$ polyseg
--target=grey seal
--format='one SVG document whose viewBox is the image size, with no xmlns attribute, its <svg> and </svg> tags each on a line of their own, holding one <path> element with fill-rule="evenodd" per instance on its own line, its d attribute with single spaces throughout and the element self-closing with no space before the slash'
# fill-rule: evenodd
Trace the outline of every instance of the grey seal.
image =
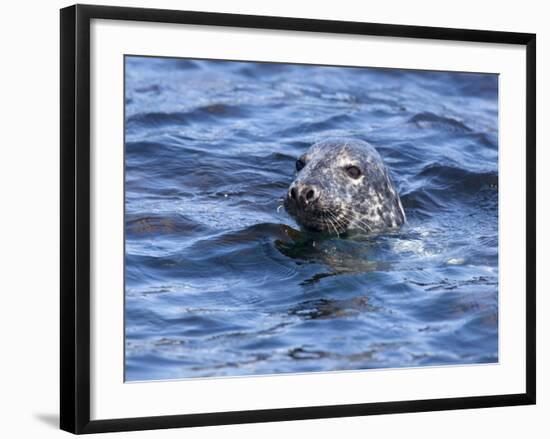
<svg viewBox="0 0 550 439">
<path fill-rule="evenodd" d="M 367 233 L 378 233 L 398 229 L 405 223 L 406 219 L 400 198 L 387 168 L 375 148 L 365 141 L 341 138 L 323 140 L 312 145 L 296 162 L 296 175 L 288 190 L 284 203 L 286 211 L 303 227 L 314 231 L 341 234 L 351 231 L 357 231 Z"/>
</svg>

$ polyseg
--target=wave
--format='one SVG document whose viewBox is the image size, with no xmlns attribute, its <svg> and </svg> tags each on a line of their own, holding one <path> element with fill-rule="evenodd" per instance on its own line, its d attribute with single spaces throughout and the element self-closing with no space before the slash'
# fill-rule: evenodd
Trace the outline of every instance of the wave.
<svg viewBox="0 0 550 439">
<path fill-rule="evenodd" d="M 428 187 L 443 189 L 455 189 L 458 193 L 463 192 L 471 193 L 485 188 L 498 189 L 498 173 L 493 171 L 481 172 L 476 172 L 461 168 L 446 165 L 436 164 L 431 164 L 424 167 L 421 172 L 417 175 L 417 178 L 423 178 Z"/>
<path fill-rule="evenodd" d="M 223 118 L 238 118 L 246 116 L 246 109 L 241 105 L 238 106 L 221 103 L 214 103 L 196 108 L 187 111 L 161 112 L 143 112 L 137 113 L 127 116 L 126 120 L 128 129 L 139 127 L 145 127 L 149 128 L 156 127 L 164 127 L 172 125 L 185 126 L 194 123 L 203 123 L 214 122 L 214 119 L 219 120 Z"/>
<path fill-rule="evenodd" d="M 188 236 L 197 233 L 202 233 L 208 230 L 208 228 L 190 218 L 183 215 L 173 214 L 164 215 L 149 213 L 151 214 L 127 214 L 125 221 L 125 229 L 127 238 L 132 238 L 143 237 L 148 235 L 155 236 L 169 235 Z"/>
<path fill-rule="evenodd" d="M 472 129 L 463 123 L 453 118 L 440 116 L 430 112 L 421 112 L 423 113 L 418 113 L 409 119 L 409 123 L 421 128 L 443 129 L 449 131 L 466 133 L 472 131 Z"/>
</svg>

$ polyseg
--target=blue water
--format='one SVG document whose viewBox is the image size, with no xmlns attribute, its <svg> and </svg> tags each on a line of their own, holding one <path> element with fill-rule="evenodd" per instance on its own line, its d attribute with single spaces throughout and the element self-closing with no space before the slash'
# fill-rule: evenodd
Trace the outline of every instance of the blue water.
<svg viewBox="0 0 550 439">
<path fill-rule="evenodd" d="M 193 60 L 126 57 L 125 76 L 126 267 L 125 320 L 126 380 L 141 380 L 483 363 L 498 362 L 498 77 L 494 75 Z M 280 205 L 294 174 L 294 161 L 314 142 L 330 136 L 360 138 L 373 144 L 386 162 L 401 195 L 408 222 L 399 232 L 375 237 L 321 237 L 302 232 Z"/>
</svg>

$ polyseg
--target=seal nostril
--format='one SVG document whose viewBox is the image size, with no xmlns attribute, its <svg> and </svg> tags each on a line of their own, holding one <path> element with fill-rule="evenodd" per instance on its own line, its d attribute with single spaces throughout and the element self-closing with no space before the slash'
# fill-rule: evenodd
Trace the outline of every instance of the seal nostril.
<svg viewBox="0 0 550 439">
<path fill-rule="evenodd" d="M 291 198 L 295 200 L 297 197 L 296 193 L 296 189 L 294 188 L 292 188 L 290 192 L 290 194 Z"/>
<path fill-rule="evenodd" d="M 314 198 L 315 193 L 313 189 L 310 189 L 306 194 L 306 200 L 310 201 L 311 200 Z"/>
</svg>

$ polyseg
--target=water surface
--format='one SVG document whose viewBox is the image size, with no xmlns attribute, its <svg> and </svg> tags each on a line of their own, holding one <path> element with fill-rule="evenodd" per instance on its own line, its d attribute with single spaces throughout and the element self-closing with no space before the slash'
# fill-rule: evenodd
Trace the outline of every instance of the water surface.
<svg viewBox="0 0 550 439">
<path fill-rule="evenodd" d="M 125 320 L 126 380 L 140 380 L 487 363 L 498 362 L 498 79 L 496 75 L 132 57 L 126 57 L 125 80 L 126 263 Z M 385 161 L 400 192 L 409 223 L 399 232 L 373 237 L 356 236 L 320 238 L 303 232 L 281 207 L 281 200 L 294 176 L 294 162 L 313 142 L 332 136 L 362 139 L 374 144 Z"/>
</svg>

